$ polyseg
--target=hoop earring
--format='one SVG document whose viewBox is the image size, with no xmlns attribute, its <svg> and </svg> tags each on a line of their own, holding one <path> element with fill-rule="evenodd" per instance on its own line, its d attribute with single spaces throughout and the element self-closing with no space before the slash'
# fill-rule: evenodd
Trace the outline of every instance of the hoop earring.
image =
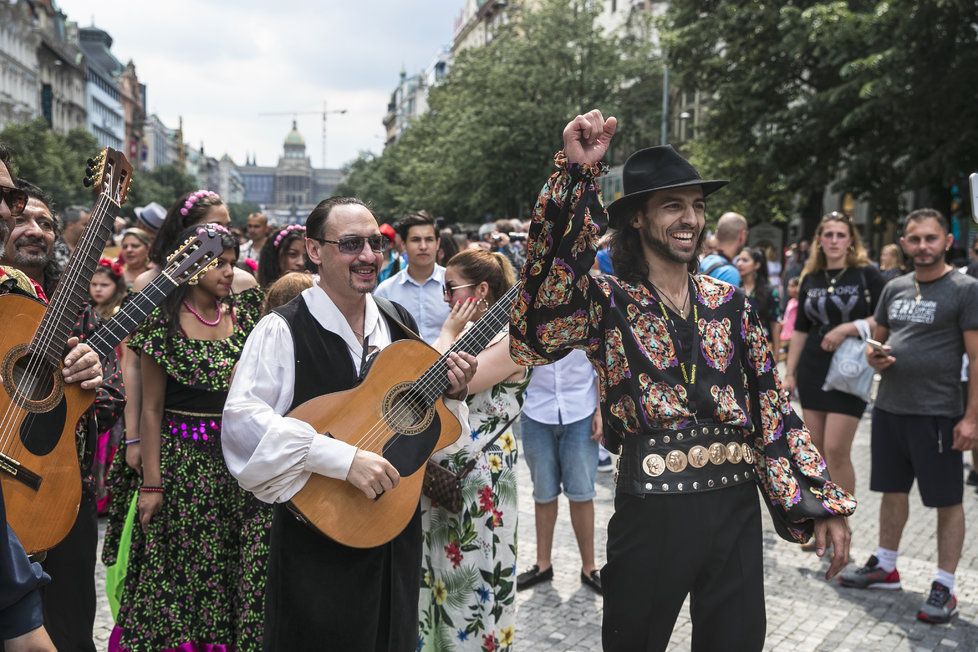
<svg viewBox="0 0 978 652">
<path fill-rule="evenodd" d="M 195 276 L 193 277 L 187 281 L 187 285 L 191 286 L 195 286 L 198 285 L 199 281 L 199 276 Z"/>
<path fill-rule="evenodd" d="M 478 300 L 477 305 L 479 307 L 484 311 L 488 311 L 489 307 L 489 305 L 486 299 L 482 298 Z"/>
</svg>

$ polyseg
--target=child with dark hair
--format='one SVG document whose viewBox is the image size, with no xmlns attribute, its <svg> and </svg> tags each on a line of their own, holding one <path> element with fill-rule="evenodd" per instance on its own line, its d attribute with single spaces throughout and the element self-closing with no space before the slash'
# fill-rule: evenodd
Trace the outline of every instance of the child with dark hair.
<svg viewBox="0 0 978 652">
<path fill-rule="evenodd" d="M 132 337 L 128 347 L 141 358 L 142 398 L 140 429 L 142 473 L 138 502 L 138 526 L 133 531 L 128 568 L 117 625 L 108 649 L 126 649 L 133 652 L 169 649 L 261 649 L 265 574 L 271 511 L 237 485 L 222 459 L 221 435 L 222 413 L 232 371 L 246 339 L 261 314 L 262 292 L 257 287 L 236 295 L 231 292 L 239 244 L 222 226 L 224 250 L 213 269 L 174 291 L 162 305 L 153 311 Z M 194 232 L 190 228 L 173 241 L 181 242 Z"/>
<path fill-rule="evenodd" d="M 262 288 L 267 288 L 284 274 L 291 272 L 303 272 L 306 268 L 305 239 L 306 231 L 305 226 L 294 224 L 283 228 L 267 239 L 261 250 L 258 268 L 258 281 Z"/>
</svg>

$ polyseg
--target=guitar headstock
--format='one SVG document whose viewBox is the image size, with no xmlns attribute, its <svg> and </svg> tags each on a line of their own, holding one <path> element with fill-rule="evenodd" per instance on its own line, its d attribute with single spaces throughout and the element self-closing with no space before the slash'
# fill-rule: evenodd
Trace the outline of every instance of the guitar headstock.
<svg viewBox="0 0 978 652">
<path fill-rule="evenodd" d="M 121 207 L 125 200 L 132 180 L 132 167 L 124 155 L 116 150 L 109 148 L 104 148 L 97 157 L 88 159 L 84 186 L 93 188 L 97 195 L 104 195 Z"/>
<path fill-rule="evenodd" d="M 217 264 L 217 259 L 225 249 L 222 240 L 222 234 L 214 224 L 207 224 L 199 227 L 196 233 L 181 244 L 167 259 L 167 265 L 163 272 L 177 283 L 182 284 L 203 274 Z"/>
</svg>

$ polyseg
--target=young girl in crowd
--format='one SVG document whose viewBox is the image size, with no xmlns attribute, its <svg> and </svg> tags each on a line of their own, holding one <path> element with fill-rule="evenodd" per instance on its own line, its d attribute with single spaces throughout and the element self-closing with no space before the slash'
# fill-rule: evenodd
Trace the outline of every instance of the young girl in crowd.
<svg viewBox="0 0 978 652">
<path fill-rule="evenodd" d="M 290 272 L 285 274 L 271 285 L 266 291 L 265 303 L 263 311 L 263 315 L 276 308 L 288 303 L 306 289 L 313 286 L 313 275 L 303 272 Z"/>
<path fill-rule="evenodd" d="M 258 281 L 262 288 L 267 288 L 285 273 L 292 272 L 301 272 L 306 270 L 305 238 L 305 226 L 294 224 L 281 229 L 267 239 L 261 250 L 258 268 Z"/>
<path fill-rule="evenodd" d="M 112 318 L 119 309 L 127 293 L 122 266 L 104 257 L 94 271 L 90 281 L 89 294 L 94 310 L 104 322 Z M 105 513 L 109 498 L 106 482 L 106 477 L 123 434 L 124 429 L 120 419 L 110 430 L 99 433 L 96 444 L 93 467 L 93 474 L 96 485 L 97 510 L 100 515 Z M 117 355 L 121 353 L 117 347 Z"/>
<path fill-rule="evenodd" d="M 162 306 L 153 311 L 132 337 L 128 347 L 140 356 L 142 407 L 140 426 L 142 476 L 124 591 L 110 650 L 154 651 L 171 649 L 260 650 L 264 608 L 264 589 L 270 510 L 241 489 L 228 472 L 221 453 L 221 416 L 232 370 L 246 338 L 259 318 L 263 293 L 255 287 L 236 296 L 231 291 L 239 245 L 223 227 L 223 251 L 215 268 L 174 291 Z M 193 228 L 174 239 L 177 244 L 194 232 Z"/>
<path fill-rule="evenodd" d="M 788 300 L 782 317 L 781 324 L 780 340 L 782 344 L 779 354 L 779 361 L 786 361 L 788 344 L 791 339 L 793 334 L 798 307 L 798 291 L 800 284 L 800 277 L 793 277 L 787 283 L 787 290 Z"/>
<path fill-rule="evenodd" d="M 463 505 L 461 513 L 450 512 L 422 496 L 422 525 L 424 533 L 423 564 L 424 581 L 419 604 L 419 650 L 509 650 L 513 645 L 515 626 L 515 575 L 517 511 L 515 467 L 517 458 L 516 440 L 508 431 L 483 451 L 493 436 L 521 411 L 529 373 L 510 358 L 508 322 L 478 356 L 478 370 L 469 385 L 468 407 L 471 435 L 435 454 L 431 460 L 456 473 L 475 457 L 475 467 L 465 478 L 462 489 Z M 504 254 L 468 249 L 450 258 L 445 274 L 444 298 L 453 309 L 433 347 L 444 353 L 460 335 L 468 322 L 477 320 L 514 284 L 516 274 Z"/>
</svg>

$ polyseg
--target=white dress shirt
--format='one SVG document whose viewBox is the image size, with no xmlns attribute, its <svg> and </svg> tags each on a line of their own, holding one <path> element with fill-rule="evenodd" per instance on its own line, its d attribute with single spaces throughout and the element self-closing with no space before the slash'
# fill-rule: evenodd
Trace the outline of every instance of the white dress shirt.
<svg viewBox="0 0 978 652">
<path fill-rule="evenodd" d="M 583 350 L 575 349 L 562 359 L 548 365 L 534 367 L 526 391 L 522 413 L 539 423 L 554 425 L 574 423 L 592 415 L 597 407 L 598 393 L 595 371 Z"/>
<path fill-rule="evenodd" d="M 290 327 L 282 317 L 271 312 L 259 322 L 247 340 L 237 365 L 223 413 L 222 444 L 225 460 L 230 471 L 242 487 L 264 502 L 271 503 L 288 501 L 303 487 L 312 473 L 342 480 L 346 479 L 357 448 L 340 440 L 318 434 L 312 426 L 302 421 L 284 416 L 292 404 L 295 384 L 294 346 Z M 347 345 L 355 368 L 359 374 L 363 351 L 362 346 L 343 315 L 318 284 L 301 293 L 311 314 L 322 327 L 340 336 Z M 391 333 L 369 293 L 366 297 L 364 332 L 368 345 L 382 349 L 391 343 Z M 465 402 L 447 399 L 444 404 L 460 419 L 464 437 L 468 430 L 468 411 Z"/>
<path fill-rule="evenodd" d="M 443 287 L 445 276 L 445 268 L 436 264 L 430 277 L 420 284 L 411 277 L 406 268 L 380 284 L 375 292 L 376 295 L 402 305 L 417 321 L 421 337 L 431 345 L 437 338 L 443 325 L 449 314 L 450 308 L 443 298 Z"/>
</svg>

